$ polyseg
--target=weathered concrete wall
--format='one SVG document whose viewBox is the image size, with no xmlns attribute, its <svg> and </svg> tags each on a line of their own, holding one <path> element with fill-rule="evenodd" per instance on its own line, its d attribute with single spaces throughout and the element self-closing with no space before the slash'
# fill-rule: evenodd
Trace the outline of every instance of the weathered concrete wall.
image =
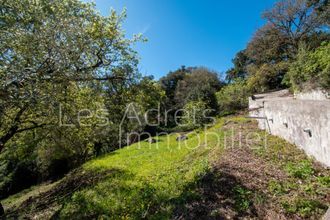
<svg viewBox="0 0 330 220">
<path fill-rule="evenodd" d="M 329 100 L 330 98 L 330 93 L 326 91 L 324 91 L 320 89 L 318 89 L 308 92 L 303 92 L 295 94 L 295 98 L 297 99 L 304 100 Z"/>
<path fill-rule="evenodd" d="M 258 121 L 260 129 L 265 129 L 272 134 L 279 136 L 303 149 L 306 153 L 325 165 L 330 166 L 330 100 L 302 100 L 294 99 L 292 95 L 290 95 L 286 89 L 278 92 L 256 95 L 249 99 L 250 116 L 261 117 Z"/>
</svg>

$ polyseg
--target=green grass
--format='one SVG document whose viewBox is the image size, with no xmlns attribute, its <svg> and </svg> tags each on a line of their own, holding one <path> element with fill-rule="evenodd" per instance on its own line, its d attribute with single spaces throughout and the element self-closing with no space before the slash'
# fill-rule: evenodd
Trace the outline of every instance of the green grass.
<svg viewBox="0 0 330 220">
<path fill-rule="evenodd" d="M 316 211 L 321 211 L 322 213 L 322 210 L 327 209 L 327 206 L 316 200 L 306 199 L 301 198 L 297 198 L 292 201 L 288 201 L 282 202 L 282 206 L 288 214 L 289 213 L 294 214 L 298 214 L 303 217 L 306 218 L 311 216 L 311 213 L 318 212 Z"/>
<path fill-rule="evenodd" d="M 275 166 L 282 172 L 286 174 L 282 179 L 271 179 L 264 190 L 265 194 L 246 188 L 244 184 L 233 187 L 231 192 L 234 208 L 239 213 L 249 212 L 256 204 L 262 206 L 266 203 L 270 203 L 278 210 L 290 217 L 294 215 L 306 218 L 322 215 L 327 207 L 328 203 L 325 199 L 329 193 L 330 185 L 329 171 L 319 167 L 300 150 L 280 138 L 267 134 L 263 131 L 255 129 L 251 120 L 237 116 L 222 118 L 212 127 L 207 129 L 207 142 L 205 138 L 206 131 L 201 128 L 187 134 L 188 140 L 180 142 L 175 141 L 178 134 L 165 135 L 154 138 L 159 141 L 151 144 L 144 141 L 115 151 L 109 154 L 90 161 L 77 170 L 78 176 L 70 175 L 62 180 L 70 179 L 80 183 L 79 175 L 87 179 L 82 180 L 85 185 L 77 188 L 68 188 L 74 193 L 62 197 L 55 194 L 55 198 L 59 202 L 53 207 L 58 207 L 55 217 L 63 219 L 169 219 L 180 210 L 180 214 L 190 211 L 184 206 L 190 202 L 205 199 L 199 190 L 202 178 L 205 174 L 210 173 L 223 154 L 225 138 L 230 139 L 231 132 L 226 131 L 226 127 L 234 125 L 236 130 L 245 127 L 245 132 L 253 131 L 261 139 L 253 142 L 252 148 L 256 155 L 269 164 Z M 40 185 L 12 196 L 2 202 L 6 208 L 17 207 L 24 201 L 54 187 L 54 185 Z M 22 210 L 22 214 L 27 214 L 31 216 L 45 216 L 36 210 L 33 203 L 30 208 Z M 219 216 L 219 210 L 213 209 L 209 216 Z M 60 181 L 54 184 L 62 186 L 64 181 Z M 102 177 L 94 181 L 93 176 Z M 265 137 L 268 142 L 263 142 Z M 264 148 L 264 143 L 268 144 Z"/>
<path fill-rule="evenodd" d="M 312 175 L 314 174 L 314 169 L 313 169 L 311 161 L 307 160 L 302 160 L 297 163 L 289 162 L 288 163 L 286 166 L 286 170 L 288 173 L 290 175 L 296 178 L 304 179 L 308 178 Z"/>
<path fill-rule="evenodd" d="M 168 219 L 171 215 L 175 207 L 183 202 L 190 197 L 196 196 L 193 186 L 196 184 L 200 176 L 204 175 L 209 169 L 209 154 L 211 150 L 215 153 L 217 146 L 219 149 L 222 147 L 217 145 L 217 140 L 216 136 L 208 135 L 206 144 L 205 137 L 205 131 L 189 133 L 188 140 L 181 142 L 176 141 L 177 134 L 157 137 L 158 142 L 151 144 L 147 142 L 141 142 L 119 150 L 110 155 L 88 162 L 82 168 L 89 172 L 99 172 L 112 170 L 107 178 L 93 186 L 74 193 L 72 197 L 67 201 L 60 213 L 61 218 L 69 218 L 75 215 L 75 218 L 92 217 L 96 217 L 108 219 L 138 219 L 144 217 L 162 219 Z M 224 121 L 220 120 L 218 124 L 208 130 L 221 135 L 219 129 Z"/>
<path fill-rule="evenodd" d="M 251 199 L 252 193 L 253 192 L 249 190 L 241 187 L 239 186 L 237 186 L 233 188 L 234 196 L 235 209 L 240 212 L 245 211 L 247 211 L 250 207 L 252 203 Z"/>
<path fill-rule="evenodd" d="M 318 165 L 301 150 L 295 146 L 278 137 L 270 135 L 267 135 L 267 147 L 255 150 L 255 153 L 259 156 L 267 160 L 268 163 L 272 163 L 277 166 L 287 174 L 286 178 L 278 180 L 273 180 L 268 183 L 268 189 L 273 198 L 273 203 L 278 203 L 283 209 L 286 214 L 297 215 L 304 218 L 309 218 L 313 216 L 318 216 L 327 210 L 328 202 L 323 202 L 329 193 L 330 185 L 330 181 L 329 170 L 322 168 Z"/>
<path fill-rule="evenodd" d="M 21 203 L 25 201 L 31 197 L 38 195 L 49 190 L 55 186 L 60 182 L 58 180 L 57 182 L 49 183 L 45 183 L 35 186 L 32 187 L 28 189 L 26 189 L 20 192 L 9 197 L 2 202 L 5 209 L 11 209 L 15 207 L 17 207 L 21 205 Z"/>
</svg>

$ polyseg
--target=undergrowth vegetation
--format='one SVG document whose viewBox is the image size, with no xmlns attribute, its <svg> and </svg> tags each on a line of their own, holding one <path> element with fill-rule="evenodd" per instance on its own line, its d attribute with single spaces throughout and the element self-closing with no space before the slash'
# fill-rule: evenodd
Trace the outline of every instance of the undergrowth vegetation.
<svg viewBox="0 0 330 220">
<path fill-rule="evenodd" d="M 269 193 L 275 198 L 274 202 L 284 209 L 287 214 L 294 214 L 306 218 L 311 218 L 311 217 L 325 212 L 329 204 L 325 203 L 321 201 L 329 201 L 330 177 L 330 171 L 306 156 L 306 154 L 295 146 L 279 138 L 269 135 L 267 137 L 268 144 L 266 148 L 261 148 L 255 151 L 260 156 L 267 159 L 271 163 L 278 166 L 286 173 L 287 177 L 282 179 L 270 181 L 268 187 Z"/>
</svg>

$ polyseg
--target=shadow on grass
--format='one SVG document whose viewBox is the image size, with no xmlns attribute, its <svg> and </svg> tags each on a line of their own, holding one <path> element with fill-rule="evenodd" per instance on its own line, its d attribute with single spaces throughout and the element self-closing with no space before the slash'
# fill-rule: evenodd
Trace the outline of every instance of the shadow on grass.
<svg viewBox="0 0 330 220">
<path fill-rule="evenodd" d="M 51 189 L 38 195 L 29 198 L 17 207 L 12 210 L 6 210 L 5 217 L 9 219 L 17 219 L 23 217 L 27 219 L 35 213 L 41 212 L 51 207 L 55 204 L 60 204 L 70 197 L 75 192 L 86 187 L 92 186 L 105 179 L 123 173 L 123 171 L 118 169 L 114 169 L 106 171 L 98 172 L 94 172 L 78 169 L 68 174 L 68 175 L 64 178 L 55 186 Z"/>
<path fill-rule="evenodd" d="M 27 219 L 33 218 L 36 214 L 48 211 L 52 204 L 56 204 L 60 207 L 46 218 L 55 219 L 65 218 L 72 219 L 96 219 L 102 217 L 129 217 L 135 219 L 146 219 L 150 218 L 159 219 L 226 219 L 231 218 L 235 219 L 247 217 L 248 218 L 259 217 L 251 197 L 253 193 L 231 174 L 217 170 L 208 172 L 198 180 L 186 186 L 180 196 L 175 198 L 171 198 L 163 193 L 158 191 L 145 180 L 139 182 L 135 182 L 136 176 L 123 170 L 116 169 L 103 172 L 90 172 L 78 170 L 64 178 L 60 183 L 50 190 L 35 197 L 31 198 L 24 202 L 14 211 L 6 214 L 9 219 L 17 219 L 23 217 Z"/>
<path fill-rule="evenodd" d="M 176 205 L 173 218 L 174 219 L 236 219 L 260 217 L 255 206 L 253 198 L 256 193 L 248 189 L 234 176 L 229 173 L 216 170 L 215 171 L 211 171 L 203 176 L 195 185 L 188 186 L 187 188 L 181 196 L 173 201 Z"/>
</svg>

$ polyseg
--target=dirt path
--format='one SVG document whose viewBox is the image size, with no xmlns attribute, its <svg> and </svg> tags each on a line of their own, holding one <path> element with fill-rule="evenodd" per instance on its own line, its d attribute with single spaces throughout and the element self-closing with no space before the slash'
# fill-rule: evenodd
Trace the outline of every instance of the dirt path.
<svg viewBox="0 0 330 220">
<path fill-rule="evenodd" d="M 280 163 L 272 163 L 269 158 L 273 156 L 284 158 L 299 158 L 303 157 L 300 150 L 287 153 L 289 154 L 273 151 L 269 152 L 268 157 L 259 156 L 256 151 L 249 148 L 252 142 L 246 143 L 246 137 L 250 131 L 255 131 L 256 125 L 254 122 L 240 123 L 228 121 L 223 129 L 227 132 L 234 135 L 233 139 L 235 143 L 232 148 L 225 149 L 213 163 L 211 172 L 202 178 L 198 185 L 197 192 L 200 195 L 198 199 L 187 202 L 184 206 L 177 210 L 174 219 L 267 219 L 271 220 L 278 219 L 319 219 L 326 210 L 326 204 L 329 203 L 329 189 L 327 189 L 319 195 L 313 197 L 322 201 L 323 206 L 317 207 L 323 209 L 301 217 L 298 212 L 302 210 L 297 207 L 296 213 L 287 213 L 281 205 L 283 200 L 293 195 L 297 195 L 309 202 L 310 196 L 301 191 L 299 186 L 295 189 L 291 189 L 287 192 L 278 196 L 271 190 L 270 183 L 295 183 L 300 184 L 304 189 L 303 180 L 297 179 L 292 179 Z M 314 164 L 315 172 L 315 176 L 319 172 L 329 175 L 329 171 L 319 167 L 319 164 Z M 261 145 L 263 140 L 258 139 L 254 144 Z M 309 179 L 314 180 L 313 176 Z M 231 132 L 234 128 L 235 132 Z M 239 148 L 234 146 L 240 146 Z"/>
<path fill-rule="evenodd" d="M 214 166 L 211 172 L 200 181 L 198 189 L 198 194 L 203 198 L 186 205 L 187 210 L 184 211 L 185 214 L 175 218 L 179 219 L 239 219 L 243 218 L 274 219 L 286 219 L 283 215 L 279 214 L 267 201 L 267 188 L 270 180 L 285 178 L 285 174 L 274 167 L 269 165 L 265 162 L 254 156 L 249 150 L 244 149 L 231 149 L 225 151 L 223 155 Z"/>
</svg>

